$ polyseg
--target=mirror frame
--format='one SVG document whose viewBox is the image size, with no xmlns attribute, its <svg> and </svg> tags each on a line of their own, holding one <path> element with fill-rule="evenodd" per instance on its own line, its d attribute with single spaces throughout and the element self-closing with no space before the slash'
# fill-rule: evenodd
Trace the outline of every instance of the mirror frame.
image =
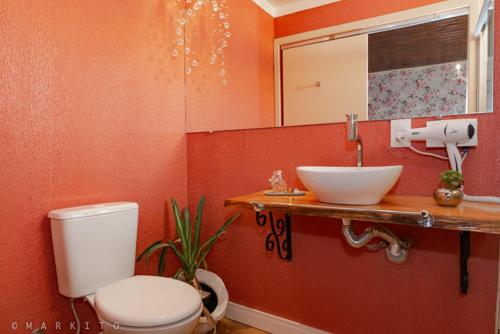
<svg viewBox="0 0 500 334">
<path fill-rule="evenodd" d="M 421 20 L 433 16 L 437 19 L 445 19 L 447 14 L 458 12 L 467 12 L 469 16 L 469 23 L 468 28 L 469 32 L 468 51 L 468 78 L 476 78 L 468 81 L 467 92 L 467 115 L 482 113 L 487 111 L 477 112 L 478 106 L 478 86 L 477 82 L 478 74 L 478 48 L 474 33 L 481 9 L 481 1 L 467 0 L 450 0 L 446 1 L 380 16 L 346 23 L 275 39 L 274 43 L 275 83 L 275 127 L 283 127 L 282 122 L 282 69 L 281 62 L 283 49 L 292 46 L 297 46 L 331 40 L 335 37 L 340 38 L 368 32 L 375 32 L 379 29 L 390 30 L 391 24 L 396 30 L 402 22 L 408 22 L 408 26 L 430 22 Z"/>
</svg>

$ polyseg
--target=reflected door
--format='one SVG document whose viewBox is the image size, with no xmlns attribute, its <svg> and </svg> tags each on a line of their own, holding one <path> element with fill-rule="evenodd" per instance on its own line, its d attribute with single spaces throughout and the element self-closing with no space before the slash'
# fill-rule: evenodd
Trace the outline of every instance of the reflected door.
<svg viewBox="0 0 500 334">
<path fill-rule="evenodd" d="M 295 47 L 283 50 L 283 103 L 282 126 L 327 123 L 345 121 L 345 113 L 357 113 L 360 120 L 366 120 L 368 116 L 368 35 L 360 35 L 351 37 Z"/>
</svg>

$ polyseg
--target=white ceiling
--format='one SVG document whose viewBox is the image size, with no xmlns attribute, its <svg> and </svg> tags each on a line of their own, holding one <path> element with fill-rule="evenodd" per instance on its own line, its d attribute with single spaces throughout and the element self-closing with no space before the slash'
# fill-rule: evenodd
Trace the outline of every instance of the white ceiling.
<svg viewBox="0 0 500 334">
<path fill-rule="evenodd" d="M 263 9 L 267 12 L 274 17 L 277 17 L 308 9 L 336 2 L 342 0 L 252 0 L 257 4 Z"/>
</svg>

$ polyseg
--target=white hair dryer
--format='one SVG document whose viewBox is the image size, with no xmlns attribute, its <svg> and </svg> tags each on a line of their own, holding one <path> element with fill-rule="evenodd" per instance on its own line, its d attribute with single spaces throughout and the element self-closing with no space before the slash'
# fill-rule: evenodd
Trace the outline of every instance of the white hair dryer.
<svg viewBox="0 0 500 334">
<path fill-rule="evenodd" d="M 444 120 L 427 122 L 427 126 L 420 128 L 411 128 L 411 120 L 393 120 L 391 123 L 391 131 L 393 131 L 393 135 L 391 135 L 391 145 L 394 147 L 407 147 L 419 154 L 446 159 L 445 157 L 431 153 L 423 152 L 416 149 L 411 145 L 411 140 L 426 140 L 426 147 L 446 147 L 449 162 L 452 169 L 457 171 L 462 172 L 462 163 L 463 159 L 458 147 L 461 146 L 467 147 L 472 146 L 477 146 L 477 119 L 459 119 L 457 120 Z M 493 196 L 473 196 L 464 194 L 464 200 L 476 202 L 491 202 L 500 204 L 500 198 Z"/>
<path fill-rule="evenodd" d="M 457 171 L 462 172 L 462 157 L 457 146 L 469 146 L 465 145 L 475 138 L 477 124 L 475 120 L 470 120 L 465 119 L 461 120 L 452 120 L 428 122 L 426 127 L 420 128 L 408 129 L 398 137 L 407 142 L 414 140 L 427 140 L 427 147 L 439 147 L 445 145 L 447 152 L 449 161 L 452 169 Z"/>
</svg>

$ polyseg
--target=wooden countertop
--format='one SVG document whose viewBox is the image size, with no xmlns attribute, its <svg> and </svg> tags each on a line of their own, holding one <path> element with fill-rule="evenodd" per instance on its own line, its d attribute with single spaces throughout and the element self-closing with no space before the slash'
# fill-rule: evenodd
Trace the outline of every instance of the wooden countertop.
<svg viewBox="0 0 500 334">
<path fill-rule="evenodd" d="M 421 211 L 426 210 L 435 218 L 433 228 L 468 231 L 485 233 L 500 234 L 500 205 L 491 203 L 483 203 L 463 202 L 456 208 L 439 207 L 431 196 L 388 195 L 379 204 L 366 206 L 331 204 L 319 202 L 312 193 L 306 192 L 306 196 L 266 196 L 263 191 L 255 193 L 236 197 L 225 200 L 224 206 L 248 209 L 253 209 L 255 204 L 262 204 L 265 210 L 283 212 L 299 215 L 339 218 L 351 218 L 357 220 L 395 224 L 414 225 L 418 226 L 418 219 L 421 215 Z"/>
</svg>

